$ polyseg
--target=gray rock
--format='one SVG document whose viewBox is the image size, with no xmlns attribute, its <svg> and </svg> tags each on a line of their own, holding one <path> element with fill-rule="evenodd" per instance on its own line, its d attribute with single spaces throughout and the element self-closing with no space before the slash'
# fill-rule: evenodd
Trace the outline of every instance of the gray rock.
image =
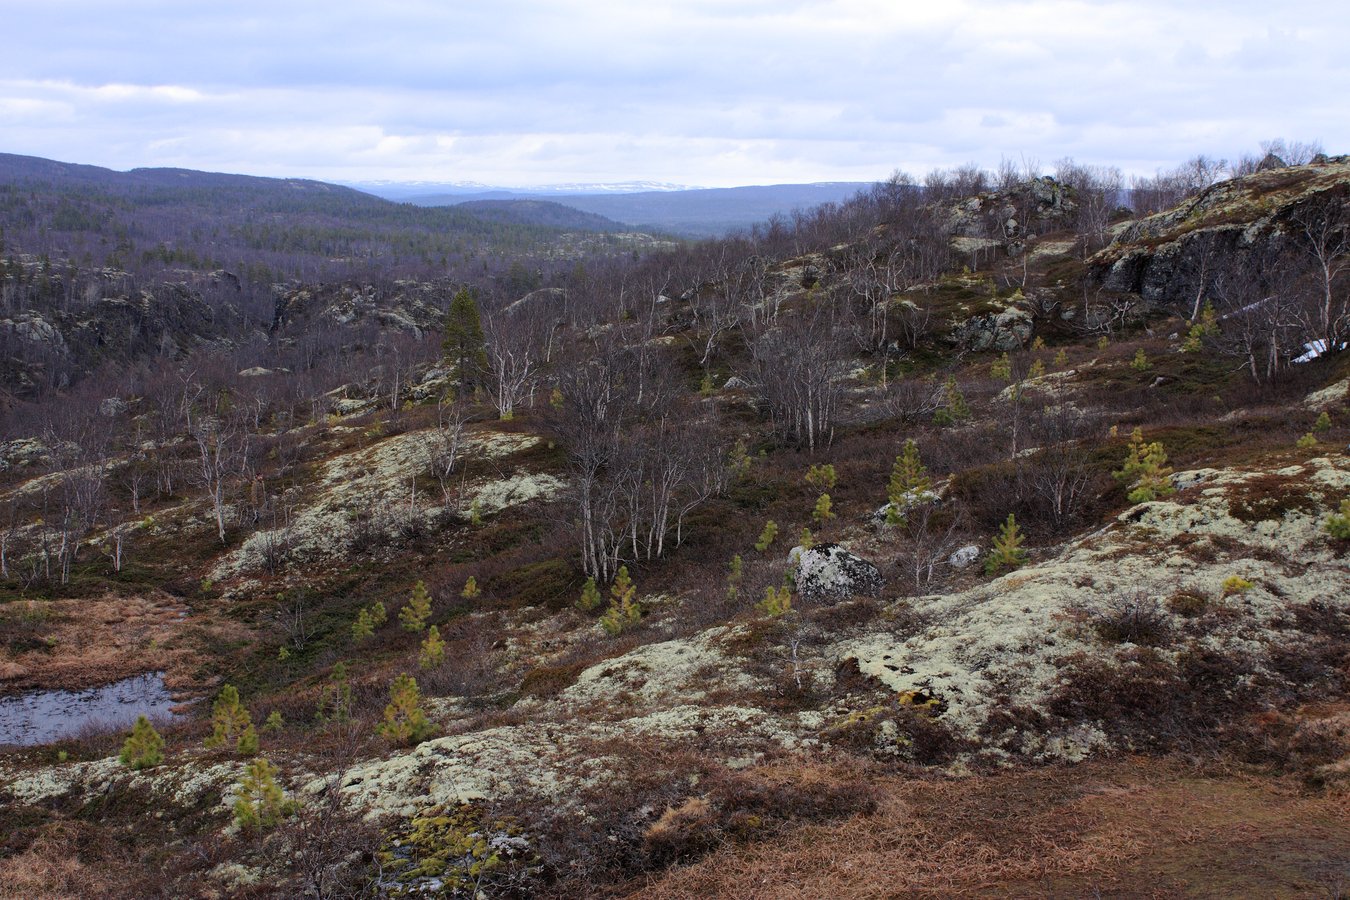
<svg viewBox="0 0 1350 900">
<path fill-rule="evenodd" d="M 1010 307 L 996 314 L 988 314 L 972 317 L 957 327 L 954 336 L 957 343 L 968 349 L 976 352 L 989 350 L 1002 351 L 1011 351 L 1022 348 L 1031 338 L 1033 331 L 1033 318 L 1030 313 L 1017 307 Z"/>
<path fill-rule="evenodd" d="M 982 549 L 977 545 L 972 544 L 961 547 L 949 556 L 947 562 L 950 567 L 959 570 L 967 568 L 979 559 Z"/>
<path fill-rule="evenodd" d="M 99 407 L 99 412 L 102 417 L 112 418 L 121 415 L 127 412 L 128 406 L 121 398 L 111 397 L 101 401 Z"/>
<path fill-rule="evenodd" d="M 797 589 L 804 598 L 816 600 L 839 601 L 855 596 L 878 597 L 885 583 L 878 566 L 845 550 L 837 544 L 821 544 L 806 550 L 796 546 L 789 555 L 789 561 L 796 566 L 795 576 Z"/>
</svg>

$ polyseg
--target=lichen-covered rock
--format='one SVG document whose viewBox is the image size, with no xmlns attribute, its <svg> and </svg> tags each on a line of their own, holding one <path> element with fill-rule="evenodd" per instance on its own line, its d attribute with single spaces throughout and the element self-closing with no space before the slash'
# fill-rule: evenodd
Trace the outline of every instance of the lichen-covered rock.
<svg viewBox="0 0 1350 900">
<path fill-rule="evenodd" d="M 796 587 L 803 597 L 815 600 L 839 601 L 856 596 L 877 597 L 884 586 L 884 579 L 878 567 L 866 560 L 853 554 L 836 544 L 823 544 L 804 550 L 800 547 L 793 548 L 788 559 L 796 566 Z"/>
<path fill-rule="evenodd" d="M 951 568 L 959 570 L 967 568 L 975 562 L 981 556 L 981 548 L 977 545 L 971 544 L 959 548 L 948 557 L 947 563 Z"/>
<path fill-rule="evenodd" d="M 967 349 L 978 352 L 987 350 L 1010 351 L 1022 348 L 1031 338 L 1034 329 L 1032 314 L 1015 306 L 996 313 L 973 316 L 956 328 L 953 337 L 956 342 Z"/>
</svg>

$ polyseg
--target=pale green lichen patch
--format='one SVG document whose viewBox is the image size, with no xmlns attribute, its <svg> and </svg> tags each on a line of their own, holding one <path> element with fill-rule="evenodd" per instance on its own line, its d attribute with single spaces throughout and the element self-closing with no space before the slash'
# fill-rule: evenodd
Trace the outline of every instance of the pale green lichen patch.
<svg viewBox="0 0 1350 900">
<path fill-rule="evenodd" d="M 615 781 L 622 766 L 598 748 L 617 740 L 677 740 L 718 735 L 727 759 L 770 746 L 790 749 L 810 745 L 791 728 L 763 710 L 740 707 L 708 707 L 681 705 L 636 717 L 609 722 L 570 721 L 506 726 L 426 741 L 405 753 L 356 765 L 345 773 L 339 788 L 348 805 L 374 820 L 386 816 L 410 817 L 424 807 L 522 795 L 562 804 L 585 794 L 588 789 Z M 311 793 L 322 790 L 327 783 L 319 779 L 304 789 Z"/>
<path fill-rule="evenodd" d="M 415 490 L 415 480 L 430 473 L 440 437 L 434 428 L 394 435 L 368 447 L 338 455 L 324 461 L 311 496 L 295 499 L 297 509 L 288 525 L 282 528 L 256 531 L 215 566 L 209 576 L 217 581 L 274 566 L 280 561 L 311 561 L 339 557 L 348 552 L 359 529 L 369 529 L 389 537 L 411 523 L 426 528 L 447 511 L 442 491 Z M 491 514 L 513 506 L 557 496 L 565 484 L 553 475 L 520 471 L 499 478 L 469 480 L 448 511 L 464 517 L 476 501 L 479 514 Z M 460 453 L 463 460 L 501 460 L 539 445 L 543 440 L 536 435 L 483 431 L 465 435 Z"/>
<path fill-rule="evenodd" d="M 1294 506 L 1274 520 L 1243 521 L 1230 515 L 1231 494 L 1249 482 L 1287 482 L 1292 491 L 1314 484 L 1335 493 L 1350 490 L 1350 470 L 1344 460 L 1317 459 L 1273 472 L 1200 471 L 1177 474 L 1178 483 L 1200 490 L 1130 508 L 1109 529 L 1069 545 L 1057 558 L 1037 563 L 962 593 L 924 600 L 923 610 L 931 624 L 921 633 L 899 639 L 882 631 L 842 641 L 829 652 L 840 661 L 854 659 L 861 673 L 896 692 L 922 690 L 938 696 L 948 705 L 944 719 L 959 732 L 974 739 L 996 711 L 1009 705 L 1043 710 L 1074 654 L 1102 654 L 1101 640 L 1082 622 L 1106 614 L 1123 598 L 1163 601 L 1182 586 L 1218 600 L 1235 574 L 1253 585 L 1227 601 L 1235 613 L 1213 625 L 1201 644 L 1220 653 L 1243 653 L 1260 666 L 1273 650 L 1296 639 L 1281 624 L 1290 605 L 1312 603 L 1350 605 L 1350 575 L 1323 534 L 1321 515 Z M 1073 758 L 1103 744 L 1101 734 L 1045 733 L 1033 754 Z"/>
</svg>

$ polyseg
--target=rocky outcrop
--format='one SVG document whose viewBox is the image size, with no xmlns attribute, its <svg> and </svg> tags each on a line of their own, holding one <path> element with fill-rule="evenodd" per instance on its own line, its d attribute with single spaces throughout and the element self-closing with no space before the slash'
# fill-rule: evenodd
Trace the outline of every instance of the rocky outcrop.
<svg viewBox="0 0 1350 900">
<path fill-rule="evenodd" d="M 1212 280 L 1221 266 L 1236 266 L 1247 272 L 1265 272 L 1298 239 L 1293 217 L 1312 203 L 1328 202 L 1343 215 L 1350 206 L 1350 156 L 1307 165 L 1267 169 L 1215 185 L 1177 207 L 1127 225 L 1112 244 L 1091 260 L 1089 277 L 1108 291 L 1138 294 L 1147 304 L 1165 304 L 1193 298 Z"/>
</svg>

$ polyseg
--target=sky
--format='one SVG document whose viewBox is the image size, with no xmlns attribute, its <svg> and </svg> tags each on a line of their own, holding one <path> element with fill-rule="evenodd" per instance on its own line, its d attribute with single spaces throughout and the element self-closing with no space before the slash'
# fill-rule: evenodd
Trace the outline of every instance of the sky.
<svg viewBox="0 0 1350 900">
<path fill-rule="evenodd" d="M 1350 7 L 1323 0 L 1094 2 L 962 0 L 680 0 L 608 0 L 366 0 L 213 0 L 0 0 L 0 151 L 117 168 L 160 166 L 337 181 L 465 181 L 508 186 L 641 180 L 703 186 L 884 179 L 897 169 L 914 174 L 970 162 L 993 169 L 1003 158 L 1050 167 L 1063 157 L 1147 175 L 1200 153 L 1232 158 L 1274 138 L 1319 142 L 1331 153 L 1350 152 Z"/>
</svg>

